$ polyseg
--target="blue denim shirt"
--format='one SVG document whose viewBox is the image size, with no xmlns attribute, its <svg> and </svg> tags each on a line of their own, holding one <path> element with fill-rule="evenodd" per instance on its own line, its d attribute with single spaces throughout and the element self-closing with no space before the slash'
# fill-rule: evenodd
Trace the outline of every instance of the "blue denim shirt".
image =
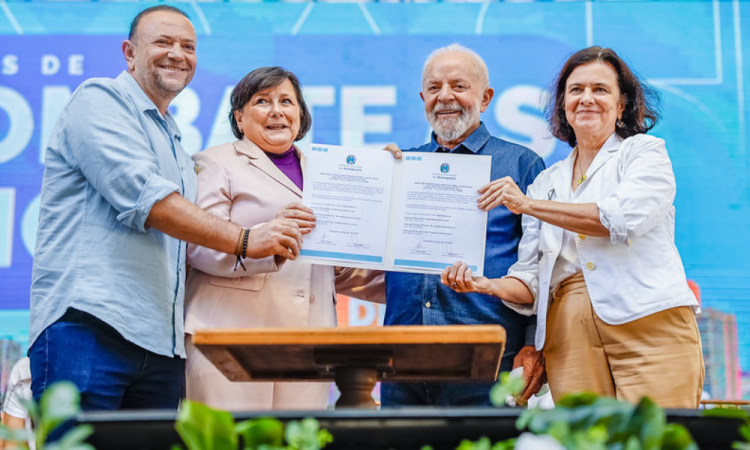
<svg viewBox="0 0 750 450">
<path fill-rule="evenodd" d="M 527 343 L 527 326 L 532 346 L 536 320 L 518 314 L 507 307 L 497 297 L 473 293 L 458 293 L 440 283 L 440 276 L 389 271 L 386 275 L 386 309 L 384 321 L 385 325 L 499 324 L 506 328 L 507 342 L 501 366 L 502 371 L 511 370 L 513 358 L 520 348 Z M 491 180 L 510 176 L 524 192 L 537 176 L 545 167 L 543 160 L 534 152 L 522 146 L 507 142 L 490 135 L 482 123 L 466 140 L 454 148 L 451 152 L 492 156 Z M 517 259 L 517 250 L 522 233 L 521 216 L 513 214 L 506 207 L 497 207 L 488 212 L 484 275 L 490 278 L 498 278 L 506 275 L 509 268 Z M 430 143 L 404 151 L 436 152 L 439 148 L 434 132 Z"/>
<path fill-rule="evenodd" d="M 183 310 L 186 244 L 146 226 L 145 222 L 153 205 L 173 192 L 178 192 L 190 201 L 195 201 L 197 181 L 193 161 L 180 145 L 180 133 L 173 117 L 167 112 L 163 117 L 130 74 L 123 72 L 115 79 L 88 79 L 73 93 L 52 131 L 47 148 L 32 276 L 30 342 L 34 342 L 42 331 L 57 320 L 71 307 L 91 314 L 113 327 L 126 339 L 147 350 L 163 355 L 184 357 Z"/>
</svg>

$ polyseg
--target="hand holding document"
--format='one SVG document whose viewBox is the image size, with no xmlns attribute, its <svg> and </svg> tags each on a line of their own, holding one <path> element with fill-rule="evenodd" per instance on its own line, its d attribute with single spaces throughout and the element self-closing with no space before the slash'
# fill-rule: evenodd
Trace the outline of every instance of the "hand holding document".
<svg viewBox="0 0 750 450">
<path fill-rule="evenodd" d="M 483 271 L 487 213 L 477 207 L 478 188 L 489 182 L 491 161 L 490 156 L 405 152 L 402 159 L 396 161 L 390 153 L 363 149 L 312 144 L 306 164 L 303 203 L 314 211 L 317 221 L 315 228 L 306 237 L 300 253 L 302 258 L 319 264 L 338 265 L 384 270 L 438 273 L 458 260 L 466 261 L 474 274 L 481 275 Z"/>
</svg>

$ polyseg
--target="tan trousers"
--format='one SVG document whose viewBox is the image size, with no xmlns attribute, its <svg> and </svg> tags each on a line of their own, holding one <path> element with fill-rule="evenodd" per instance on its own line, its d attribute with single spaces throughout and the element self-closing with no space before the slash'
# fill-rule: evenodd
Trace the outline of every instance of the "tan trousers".
<svg viewBox="0 0 750 450">
<path fill-rule="evenodd" d="M 646 394 L 663 408 L 695 408 L 699 405 L 704 377 L 704 368 L 700 338 L 694 313 L 689 306 L 672 308 L 620 325 L 610 325 L 601 320 L 594 312 L 582 273 L 565 280 L 554 292 L 547 319 L 547 334 L 544 351 L 550 388 L 555 402 L 567 393 L 587 391 L 636 403 Z"/>
</svg>

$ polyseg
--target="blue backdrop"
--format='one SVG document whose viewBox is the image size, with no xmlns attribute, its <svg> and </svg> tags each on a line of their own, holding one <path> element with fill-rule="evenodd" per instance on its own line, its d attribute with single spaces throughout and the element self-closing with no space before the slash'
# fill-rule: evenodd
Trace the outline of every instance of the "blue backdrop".
<svg viewBox="0 0 750 450">
<path fill-rule="evenodd" d="M 652 132 L 666 140 L 678 182 L 676 239 L 689 277 L 701 286 L 704 305 L 736 314 L 740 325 L 740 357 L 745 371 L 750 372 L 750 268 L 750 159 L 747 141 L 747 100 L 745 93 L 750 47 L 750 4 L 734 1 L 558 2 L 458 4 L 316 3 L 180 3 L 192 18 L 199 36 L 197 73 L 191 85 L 172 105 L 190 152 L 232 139 L 226 119 L 228 90 L 247 72 L 261 65 L 282 65 L 298 73 L 313 111 L 314 126 L 309 138 L 321 143 L 375 147 L 392 141 L 406 148 L 426 142 L 429 130 L 419 98 L 421 67 L 429 51 L 455 41 L 472 48 L 486 59 L 496 96 L 483 119 L 492 133 L 531 147 L 551 163 L 567 155 L 569 148 L 549 137 L 541 113 L 541 94 L 568 54 L 591 44 L 613 47 L 663 93 L 663 122 Z M 10 2 L 0 10 L 0 334 L 24 340 L 28 329 L 28 294 L 45 140 L 59 111 L 78 84 L 88 77 L 115 77 L 126 65 L 119 49 L 131 18 L 149 3 L 47 2 Z"/>
</svg>

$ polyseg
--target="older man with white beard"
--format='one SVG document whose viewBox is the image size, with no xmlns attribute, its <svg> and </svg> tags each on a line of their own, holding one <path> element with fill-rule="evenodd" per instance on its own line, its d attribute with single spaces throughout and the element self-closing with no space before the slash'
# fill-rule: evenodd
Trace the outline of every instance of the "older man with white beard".
<svg viewBox="0 0 750 450">
<path fill-rule="evenodd" d="M 529 149 L 491 136 L 480 119 L 480 114 L 487 110 L 495 91 L 490 87 L 487 67 L 482 58 L 473 51 L 457 44 L 435 50 L 428 58 L 423 69 L 421 97 L 425 104 L 425 114 L 433 130 L 431 142 L 406 151 L 443 152 L 492 156 L 491 180 L 511 176 L 523 191 L 545 167 L 543 160 Z M 523 365 L 527 386 L 521 397 L 521 404 L 543 384 L 545 376 L 541 354 L 534 349 L 535 320 L 520 315 L 505 306 L 500 299 L 481 294 L 456 292 L 440 283 L 440 275 L 388 272 L 386 276 L 386 302 L 385 325 L 501 324 L 507 331 L 506 350 L 501 363 L 501 372 Z M 489 394 L 494 383 L 382 383 L 381 402 L 384 407 L 416 406 L 491 406 Z M 500 206 L 488 212 L 484 271 L 487 277 L 503 277 L 517 258 L 517 249 L 521 236 L 521 217 Z M 391 144 L 388 148 L 398 159 L 400 151 Z"/>
</svg>

